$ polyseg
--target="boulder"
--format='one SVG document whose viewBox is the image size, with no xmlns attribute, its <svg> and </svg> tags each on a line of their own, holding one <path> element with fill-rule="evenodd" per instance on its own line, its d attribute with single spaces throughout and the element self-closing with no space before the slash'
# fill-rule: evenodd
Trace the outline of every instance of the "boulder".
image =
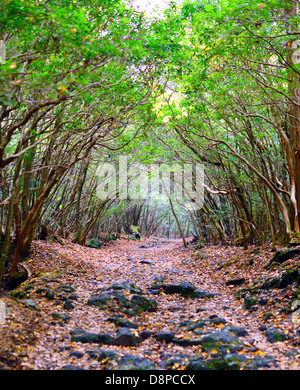
<svg viewBox="0 0 300 390">
<path fill-rule="evenodd" d="M 284 341 L 290 338 L 287 335 L 278 329 L 272 327 L 267 330 L 266 330 L 265 334 L 269 342 L 274 343 L 280 341 Z"/>
<path fill-rule="evenodd" d="M 157 341 L 161 341 L 167 343 L 171 343 L 174 339 L 175 333 L 171 331 L 172 332 L 160 332 L 156 334 L 155 335 L 155 339 L 156 337 Z"/>
<path fill-rule="evenodd" d="M 117 330 L 117 334 L 115 339 L 114 342 L 115 345 L 126 346 L 131 346 L 135 347 L 141 343 L 142 339 L 136 332 L 130 330 L 132 329 L 128 328 L 120 328 Z"/>
<path fill-rule="evenodd" d="M 100 240 L 96 238 L 92 238 L 94 239 L 90 239 L 87 241 L 85 246 L 87 247 L 94 248 L 100 248 L 102 244 Z"/>
<path fill-rule="evenodd" d="M 117 358 L 118 356 L 116 352 L 114 351 L 105 350 L 98 348 L 97 349 L 89 350 L 88 350 L 85 352 L 89 355 L 90 359 L 95 359 L 99 361 L 103 361 L 104 358 L 106 362 Z"/>
<path fill-rule="evenodd" d="M 116 326 L 119 327 L 124 327 L 128 328 L 137 329 L 138 327 L 138 325 L 133 323 L 130 321 L 124 318 L 116 316 L 117 317 L 111 317 L 107 319 L 107 321 L 115 323 Z"/>
<path fill-rule="evenodd" d="M 71 341 L 76 342 L 89 343 L 106 344 L 110 345 L 114 343 L 113 337 L 108 334 L 89 333 L 82 329 L 76 329 L 70 332 L 71 337 Z"/>
<path fill-rule="evenodd" d="M 97 306 L 103 310 L 110 310 L 114 312 L 122 312 L 126 314 L 131 316 L 135 316 L 139 315 L 142 311 L 148 311 L 153 312 L 157 310 L 157 305 L 155 300 L 147 298 L 139 287 L 132 283 L 126 282 L 121 283 L 116 283 L 109 287 L 104 289 L 102 288 L 98 289 L 98 293 L 92 295 L 90 299 L 88 300 L 87 305 L 93 306 Z"/>
<path fill-rule="evenodd" d="M 234 333 L 227 330 L 222 330 L 216 332 L 210 333 L 204 336 L 201 340 L 202 351 L 210 353 L 213 350 L 223 352 L 235 352 L 244 349 L 244 344 Z"/>
<path fill-rule="evenodd" d="M 155 300 L 153 299 L 149 299 L 144 296 L 138 295 L 133 295 L 130 302 L 130 307 L 136 312 L 144 312 L 142 311 L 155 312 L 157 309 L 157 305 Z"/>
<path fill-rule="evenodd" d="M 156 282 L 151 288 L 153 290 L 158 290 L 162 289 L 165 294 L 179 294 L 184 297 L 187 298 L 210 298 L 214 296 L 215 295 L 201 290 L 196 287 L 188 282 L 174 283 L 168 284 L 164 283 L 160 283 Z"/>
<path fill-rule="evenodd" d="M 155 370 L 156 368 L 155 364 L 150 360 L 146 358 L 128 354 L 118 359 L 108 366 L 107 369 L 110 370 L 114 369 L 115 370 L 127 370 L 125 371 L 132 370 Z"/>
<path fill-rule="evenodd" d="M 245 278 L 239 278 L 237 279 L 231 279 L 225 282 L 226 286 L 227 285 L 237 286 L 243 284 L 245 282 Z"/>
<path fill-rule="evenodd" d="M 264 268 L 268 268 L 273 264 L 281 264 L 286 261 L 292 258 L 296 255 L 298 255 L 300 254 L 300 250 L 299 248 L 297 249 L 284 249 L 278 250 L 264 267 Z"/>
</svg>

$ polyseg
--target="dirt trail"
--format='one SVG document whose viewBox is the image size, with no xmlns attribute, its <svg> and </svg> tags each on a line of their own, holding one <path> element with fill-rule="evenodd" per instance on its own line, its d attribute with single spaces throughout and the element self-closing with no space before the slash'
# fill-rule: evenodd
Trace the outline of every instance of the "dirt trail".
<svg viewBox="0 0 300 390">
<path fill-rule="evenodd" d="M 235 293 L 243 287 L 248 286 L 259 276 L 264 274 L 262 265 L 272 256 L 268 251 L 257 253 L 255 247 L 246 252 L 239 248 L 210 247 L 195 251 L 183 247 L 180 240 L 153 239 L 136 241 L 122 239 L 100 249 L 85 248 L 65 240 L 65 245 L 55 243 L 35 242 L 32 255 L 25 263 L 32 273 L 32 277 L 13 292 L 14 298 L 6 298 L 7 307 L 11 306 L 10 300 L 21 303 L 25 309 L 36 313 L 36 319 L 30 322 L 32 340 L 28 339 L 25 329 L 18 320 L 13 309 L 8 310 L 5 324 L 0 327 L 0 334 L 5 335 L 0 344 L 0 364 L 7 369 L 131 369 L 196 369 L 200 368 L 217 369 L 300 369 L 299 326 L 286 314 L 281 313 L 290 301 L 290 290 L 270 291 L 262 304 L 256 303 L 250 310 L 245 307 L 245 300 L 236 298 Z M 269 341 L 266 332 L 275 328 L 280 334 L 278 341 Z M 14 339 L 7 331 L 15 326 L 22 330 Z M 241 285 L 228 285 L 228 280 L 240 280 Z M 3 358 L 4 354 L 15 357 L 11 360 Z"/>
</svg>

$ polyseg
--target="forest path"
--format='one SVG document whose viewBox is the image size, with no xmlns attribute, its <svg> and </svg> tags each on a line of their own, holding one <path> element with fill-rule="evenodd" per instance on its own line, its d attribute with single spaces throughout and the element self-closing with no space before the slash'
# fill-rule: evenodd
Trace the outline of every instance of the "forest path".
<svg viewBox="0 0 300 390">
<path fill-rule="evenodd" d="M 290 302 L 290 291 L 285 288 L 284 293 L 272 290 L 259 297 L 253 306 L 246 308 L 244 299 L 239 299 L 234 295 L 239 289 L 247 287 L 256 279 L 264 275 L 263 265 L 270 258 L 271 253 L 258 250 L 254 247 L 246 251 L 236 247 L 208 247 L 195 251 L 183 247 L 181 240 L 151 239 L 136 241 L 122 239 L 100 249 L 87 248 L 65 241 L 64 245 L 38 241 L 34 243 L 32 255 L 25 263 L 33 275 L 13 293 L 26 306 L 37 306 L 37 319 L 29 324 L 35 339 L 31 344 L 19 339 L 19 354 L 12 367 L 26 369 L 127 369 L 133 368 L 150 369 L 216 369 L 300 369 L 299 326 L 283 310 Z M 7 316 L 6 326 L 12 326 L 13 309 Z"/>
</svg>

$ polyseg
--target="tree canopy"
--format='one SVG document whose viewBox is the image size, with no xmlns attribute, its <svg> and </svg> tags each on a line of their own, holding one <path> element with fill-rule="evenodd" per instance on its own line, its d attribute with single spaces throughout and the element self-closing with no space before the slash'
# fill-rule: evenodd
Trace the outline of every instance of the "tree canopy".
<svg viewBox="0 0 300 390">
<path fill-rule="evenodd" d="M 296 1 L 188 0 L 178 3 L 173 1 L 160 15 L 140 13 L 128 0 L 2 0 L 0 6 L 0 211 L 1 241 L 0 277 L 10 278 L 15 275 L 20 260 L 28 255 L 33 240 L 46 233 L 71 239 L 80 244 L 103 233 L 113 234 L 176 235 L 183 238 L 193 235 L 205 244 L 229 242 L 246 247 L 251 244 L 300 242 L 300 107 L 299 78 L 300 70 L 299 9 Z M 170 193 L 163 201 L 150 196 L 145 199 L 122 199 L 118 192 L 114 198 L 100 199 L 97 195 L 97 167 L 108 162 L 120 169 L 120 156 L 128 156 L 128 163 L 157 164 L 203 164 L 205 171 L 203 208 L 192 211 Z"/>
</svg>

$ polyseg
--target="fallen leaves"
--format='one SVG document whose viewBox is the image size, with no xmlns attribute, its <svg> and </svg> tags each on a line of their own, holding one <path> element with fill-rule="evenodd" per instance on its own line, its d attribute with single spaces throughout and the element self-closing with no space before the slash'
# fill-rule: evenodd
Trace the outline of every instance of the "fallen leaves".
<svg viewBox="0 0 300 390">
<path fill-rule="evenodd" d="M 235 278 L 246 277 L 247 281 L 253 281 L 264 272 L 263 267 L 269 256 L 268 251 L 262 252 L 255 256 L 249 251 L 233 247 L 223 248 L 217 247 L 207 248 L 195 257 L 191 250 L 183 248 L 181 241 L 172 240 L 163 245 L 158 240 L 149 248 L 139 248 L 140 242 L 119 240 L 100 249 L 87 248 L 65 240 L 65 244 L 41 242 L 34 242 L 31 258 L 25 262 L 32 274 L 31 282 L 34 279 L 37 286 L 54 290 L 61 284 L 74 286 L 79 299 L 74 303 L 75 309 L 67 312 L 71 319 L 68 323 L 52 325 L 53 319 L 51 314 L 61 308 L 55 305 L 55 301 L 47 300 L 43 295 L 33 295 L 32 299 L 41 309 L 39 320 L 32 329 L 31 334 L 35 339 L 34 345 L 30 345 L 26 335 L 15 338 L 15 333 L 8 335 L 11 343 L 18 348 L 14 350 L 16 361 L 13 366 L 23 369 L 60 369 L 71 361 L 77 362 L 75 357 L 70 358 L 70 349 L 85 353 L 85 346 L 71 341 L 68 336 L 70 329 L 81 328 L 91 332 L 116 332 L 116 325 L 106 320 L 111 315 L 104 310 L 86 305 L 88 298 L 100 288 L 107 288 L 113 283 L 120 283 L 127 280 L 136 284 L 146 293 L 156 277 L 163 277 L 171 283 L 184 280 L 202 289 L 218 294 L 212 299 L 197 299 L 183 298 L 179 294 L 169 295 L 162 292 L 154 297 L 158 305 L 158 310 L 154 313 L 143 312 L 138 318 L 137 334 L 144 330 L 153 332 L 172 331 L 176 334 L 176 339 L 189 339 L 196 336 L 192 332 L 179 327 L 181 321 L 188 319 L 194 323 L 203 317 L 207 318 L 211 315 L 217 315 L 226 319 L 227 323 L 209 324 L 203 331 L 208 332 L 215 332 L 230 324 L 238 326 L 244 326 L 249 333 L 249 341 L 244 340 L 245 352 L 254 357 L 269 355 L 274 356 L 282 368 L 299 366 L 299 354 L 288 360 L 284 354 L 293 348 L 288 341 L 270 345 L 258 328 L 262 324 L 277 324 L 288 333 L 294 326 L 287 315 L 276 311 L 273 298 L 268 300 L 265 306 L 259 306 L 255 312 L 244 310 L 240 300 L 234 298 L 234 292 L 241 286 L 226 286 L 225 283 L 233 274 Z M 147 351 L 152 353 L 148 357 L 154 362 L 159 362 L 162 354 L 175 353 L 196 354 L 208 359 L 219 351 L 213 349 L 210 353 L 203 352 L 200 345 L 184 347 L 170 343 L 158 343 L 153 337 L 145 340 L 137 347 L 106 346 L 107 350 L 144 356 Z M 92 369 L 100 369 L 107 365 L 107 358 L 97 361 L 90 360 L 85 354 L 80 360 L 81 367 Z M 12 323 L 13 318 L 18 319 L 17 313 L 12 311 L 10 325 L 12 330 L 16 330 L 22 324 Z M 274 316 L 265 322 L 264 317 L 272 308 Z M 290 295 L 285 293 L 279 301 L 278 305 L 283 303 Z M 182 369 L 182 365 L 175 362 L 172 369 Z M 147 260 L 156 265 L 142 264 L 140 260 Z M 255 258 L 252 266 L 247 266 L 251 257 Z M 179 310 L 169 311 L 170 307 L 179 307 Z"/>
</svg>

